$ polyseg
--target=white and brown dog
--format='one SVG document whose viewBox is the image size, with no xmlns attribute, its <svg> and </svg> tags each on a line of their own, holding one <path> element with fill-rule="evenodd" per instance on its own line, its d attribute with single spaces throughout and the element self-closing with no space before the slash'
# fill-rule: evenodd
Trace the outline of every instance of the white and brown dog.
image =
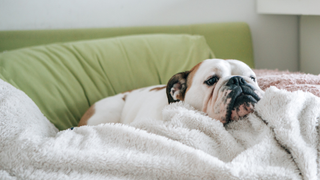
<svg viewBox="0 0 320 180">
<path fill-rule="evenodd" d="M 204 112 L 210 117 L 223 123 L 227 123 L 232 120 L 237 120 L 254 111 L 254 104 L 258 102 L 264 93 L 259 87 L 257 83 L 255 73 L 243 62 L 236 60 L 208 59 L 198 64 L 189 71 L 179 73 L 175 75 L 168 81 L 167 85 L 158 85 L 126 92 L 100 100 L 93 105 L 89 109 L 80 120 L 79 126 L 86 125 L 95 125 L 103 123 L 121 123 L 128 124 L 134 121 L 149 118 L 162 119 L 162 109 L 169 103 L 179 101 L 183 101 L 191 105 L 196 109 Z"/>
</svg>

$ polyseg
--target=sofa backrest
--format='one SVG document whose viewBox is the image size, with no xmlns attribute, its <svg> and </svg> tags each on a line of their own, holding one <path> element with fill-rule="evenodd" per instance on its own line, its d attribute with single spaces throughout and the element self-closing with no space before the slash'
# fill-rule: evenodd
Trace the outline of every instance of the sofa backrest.
<svg viewBox="0 0 320 180">
<path fill-rule="evenodd" d="M 66 42 L 82 40 L 96 39 L 121 36 L 125 35 L 162 33 L 171 34 L 183 34 L 200 35 L 204 36 L 209 46 L 218 58 L 227 59 L 237 59 L 242 61 L 249 65 L 252 68 L 254 68 L 254 63 L 252 43 L 251 35 L 249 27 L 246 23 L 240 22 L 233 22 L 229 23 L 217 23 L 176 26 L 162 26 L 140 27 L 105 28 L 89 29 L 78 29 L 56 30 L 38 30 L 16 31 L 0 31 L 0 52 L 7 50 L 11 50 L 24 47 L 34 46 L 60 42 Z"/>
</svg>

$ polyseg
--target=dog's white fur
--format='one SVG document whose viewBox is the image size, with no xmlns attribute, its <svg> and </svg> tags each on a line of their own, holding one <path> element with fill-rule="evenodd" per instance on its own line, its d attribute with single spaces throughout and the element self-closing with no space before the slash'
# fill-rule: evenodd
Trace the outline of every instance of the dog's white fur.
<svg viewBox="0 0 320 180">
<path fill-rule="evenodd" d="M 194 107 L 195 109 L 200 110 L 206 113 L 211 117 L 225 123 L 226 109 L 230 99 L 226 98 L 230 91 L 225 88 L 229 79 L 235 76 L 240 76 L 249 84 L 254 88 L 254 92 L 260 97 L 262 97 L 264 92 L 259 87 L 257 83 L 255 74 L 248 65 L 238 60 L 209 59 L 200 63 L 189 71 L 174 76 L 168 83 L 166 89 L 166 85 L 160 85 L 134 90 L 129 92 L 121 93 L 117 95 L 103 99 L 95 103 L 85 114 L 80 121 L 79 126 L 84 125 L 95 125 L 103 123 L 121 123 L 128 124 L 134 121 L 148 119 L 152 118 L 157 119 L 162 119 L 162 110 L 168 103 L 168 99 L 175 101 L 182 100 Z M 232 120 L 235 120 L 251 112 L 253 107 L 252 106 L 232 112 Z M 216 83 L 210 86 L 204 82 L 215 76 L 219 78 Z"/>
</svg>

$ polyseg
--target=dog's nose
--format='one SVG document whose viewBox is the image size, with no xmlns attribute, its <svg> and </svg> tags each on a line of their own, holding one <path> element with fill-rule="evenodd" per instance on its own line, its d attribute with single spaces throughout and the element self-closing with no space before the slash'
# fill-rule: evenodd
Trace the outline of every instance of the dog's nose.
<svg viewBox="0 0 320 180">
<path fill-rule="evenodd" d="M 238 76 L 233 76 L 235 77 L 230 78 L 226 85 L 228 86 L 235 85 L 239 85 L 237 86 L 242 85 L 246 84 L 246 82 L 242 77 Z"/>
</svg>

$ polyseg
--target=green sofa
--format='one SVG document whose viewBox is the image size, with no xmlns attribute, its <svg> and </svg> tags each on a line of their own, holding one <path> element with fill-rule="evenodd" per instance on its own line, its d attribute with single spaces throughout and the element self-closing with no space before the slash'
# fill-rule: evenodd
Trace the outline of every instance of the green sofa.
<svg viewBox="0 0 320 180">
<path fill-rule="evenodd" d="M 246 23 L 235 22 L 237 23 L 219 23 L 178 26 L 108 28 L 100 29 L 41 30 L 23 31 L 0 31 L 0 78 L 8 82 L 17 88 L 23 91 L 35 102 L 42 112 L 58 129 L 63 130 L 77 125 L 84 112 L 94 103 L 100 99 L 125 91 L 146 86 L 158 84 L 165 84 L 173 74 L 190 69 L 197 63 L 207 58 L 238 59 L 254 67 L 252 44 L 250 29 Z"/>
</svg>

